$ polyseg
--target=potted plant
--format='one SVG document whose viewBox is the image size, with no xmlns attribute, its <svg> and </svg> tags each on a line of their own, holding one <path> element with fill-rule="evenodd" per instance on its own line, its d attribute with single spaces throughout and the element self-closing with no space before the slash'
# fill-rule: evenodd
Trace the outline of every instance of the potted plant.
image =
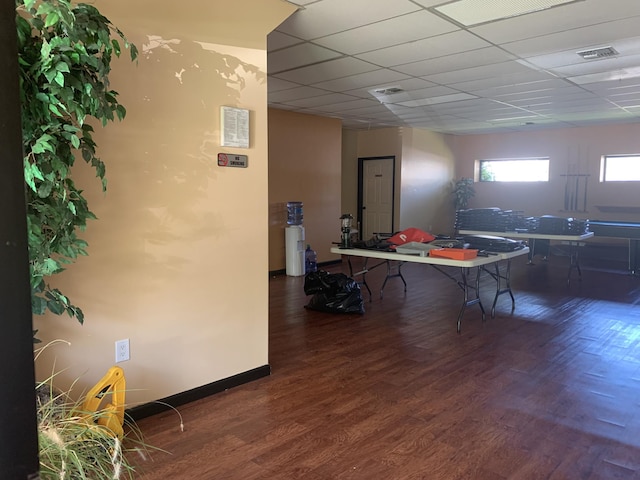
<svg viewBox="0 0 640 480">
<path fill-rule="evenodd" d="M 69 0 L 16 0 L 16 13 L 24 170 L 32 302 L 32 313 L 41 314 L 48 310 L 56 314 L 66 313 L 82 323 L 85 315 L 64 293 L 46 283 L 46 278 L 62 271 L 80 255 L 86 255 L 87 242 L 78 237 L 78 232 L 85 229 L 87 220 L 95 218 L 81 190 L 74 184 L 72 171 L 75 160 L 80 158 L 92 166 L 106 191 L 105 165 L 96 154 L 96 145 L 92 138 L 92 122 L 105 126 L 111 121 L 124 118 L 127 110 L 117 101 L 117 93 L 110 88 L 108 76 L 113 55 L 119 56 L 122 48 L 129 49 L 133 61 L 137 55 L 137 50 L 116 27 L 93 6 L 85 4 L 71 4 Z M 53 387 L 53 377 L 36 386 L 40 469 L 41 479 L 102 478 L 133 478 L 133 469 L 125 454 L 127 447 L 122 442 L 137 442 L 138 436 L 122 438 L 107 429 L 85 421 L 79 410 L 81 405 L 71 400 L 67 392 L 59 392 Z"/>
<path fill-rule="evenodd" d="M 96 154 L 96 145 L 93 140 L 91 121 L 97 121 L 103 126 L 116 118 L 123 119 L 127 111 L 117 100 L 117 92 L 110 89 L 108 76 L 112 57 L 121 53 L 121 44 L 130 50 L 132 61 L 137 57 L 136 47 L 93 6 L 85 4 L 72 5 L 68 0 L 17 0 L 16 8 L 24 162 L 26 189 L 28 237 L 33 314 L 43 314 L 47 310 L 59 315 L 65 312 L 82 323 L 84 318 L 82 310 L 60 291 L 49 286 L 45 278 L 62 271 L 80 255 L 86 255 L 87 243 L 76 235 L 86 227 L 87 220 L 95 218 L 81 190 L 74 183 L 71 169 L 77 157 L 92 165 L 106 192 L 105 165 Z"/>
<path fill-rule="evenodd" d="M 475 190 L 473 186 L 474 182 L 472 178 L 462 177 L 458 180 L 453 182 L 453 186 L 452 193 L 454 197 L 454 203 L 456 210 L 467 209 L 469 200 L 475 196 Z"/>
</svg>

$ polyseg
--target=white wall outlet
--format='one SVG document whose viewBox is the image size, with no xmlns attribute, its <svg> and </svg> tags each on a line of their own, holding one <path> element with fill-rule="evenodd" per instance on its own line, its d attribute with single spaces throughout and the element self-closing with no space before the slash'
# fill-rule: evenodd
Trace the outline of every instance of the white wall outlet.
<svg viewBox="0 0 640 480">
<path fill-rule="evenodd" d="M 115 342 L 115 362 L 117 363 L 129 360 L 130 358 L 129 339 L 122 339 L 124 340 L 119 340 Z"/>
</svg>

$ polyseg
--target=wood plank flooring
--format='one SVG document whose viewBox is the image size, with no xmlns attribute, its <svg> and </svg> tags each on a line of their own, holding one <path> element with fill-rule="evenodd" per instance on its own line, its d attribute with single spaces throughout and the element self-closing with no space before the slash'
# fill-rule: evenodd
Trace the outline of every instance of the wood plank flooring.
<svg viewBox="0 0 640 480">
<path fill-rule="evenodd" d="M 583 280 L 566 284 L 567 258 L 552 257 L 548 263 L 536 258 L 536 266 L 527 266 L 524 257 L 512 262 L 512 281 L 517 307 L 513 313 L 508 296 L 500 296 L 495 317 L 482 323 L 477 305 L 466 310 L 459 335 L 454 327 L 462 295 L 456 284 L 428 266 L 411 264 L 402 267 L 409 286 L 406 295 L 398 278 L 389 281 L 381 301 L 377 291 L 383 280 L 383 267 L 367 275 L 374 294 L 371 303 L 365 292 L 365 315 L 341 315 L 308 311 L 301 277 L 278 276 L 270 279 L 270 361 L 273 375 L 178 408 L 184 418 L 185 432 L 180 432 L 175 412 L 167 412 L 138 422 L 147 442 L 171 453 L 153 452 L 151 461 L 141 462 L 139 479 L 323 480 L 328 479 L 482 479 L 640 479 L 640 279 L 623 273 L 583 267 Z M 482 299 L 488 314 L 492 303 L 492 280 L 484 277 Z M 326 268 L 333 272 L 346 271 L 346 263 Z"/>
</svg>

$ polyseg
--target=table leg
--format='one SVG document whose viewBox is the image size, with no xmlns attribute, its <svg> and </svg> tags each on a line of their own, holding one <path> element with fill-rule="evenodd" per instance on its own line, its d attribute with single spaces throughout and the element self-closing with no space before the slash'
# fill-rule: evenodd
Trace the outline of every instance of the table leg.
<svg viewBox="0 0 640 480">
<path fill-rule="evenodd" d="M 572 273 L 573 269 L 576 269 L 578 273 L 578 280 L 581 281 L 582 279 L 581 274 L 581 270 L 579 264 L 579 242 L 570 242 L 569 254 L 570 260 L 570 264 L 567 279 L 567 285 L 570 286 L 571 278 Z"/>
<path fill-rule="evenodd" d="M 510 271 L 511 259 L 508 259 L 504 275 L 501 275 L 499 267 L 499 262 L 495 262 L 495 273 L 489 272 L 496 281 L 496 292 L 492 306 L 491 313 L 492 318 L 495 318 L 495 313 L 497 301 L 499 296 L 505 293 L 508 293 L 511 299 L 512 306 L 511 309 L 512 313 L 515 309 L 515 300 L 511 289 L 510 282 Z M 505 285 L 502 289 L 502 280 L 504 280 Z"/>
<path fill-rule="evenodd" d="M 457 318 L 457 332 L 461 333 L 461 323 L 462 317 L 467 306 L 478 304 L 482 313 L 482 321 L 486 322 L 486 314 L 479 295 L 479 287 L 481 271 L 481 267 L 477 267 L 476 274 L 475 285 L 469 285 L 468 278 L 469 267 L 461 267 L 461 281 L 457 283 L 463 291 L 463 302 Z M 470 299 L 469 294 L 470 289 L 475 289 L 475 297 Z"/>
<path fill-rule="evenodd" d="M 628 265 L 629 270 L 632 275 L 636 276 L 640 274 L 638 262 L 640 259 L 640 241 L 637 239 L 631 239 L 630 237 L 629 242 Z"/>
<path fill-rule="evenodd" d="M 399 277 L 402 281 L 404 285 L 404 291 L 406 294 L 407 288 L 407 284 L 402 274 L 401 269 L 403 262 L 397 262 L 397 273 L 392 273 L 391 261 L 386 259 L 387 270 L 387 274 L 381 288 L 380 293 L 380 298 L 383 299 L 383 291 L 387 282 L 389 278 Z"/>
<path fill-rule="evenodd" d="M 350 256 L 347 257 L 350 275 L 351 278 L 355 278 L 356 275 L 362 275 L 362 281 L 358 283 L 364 286 L 367 290 L 369 294 L 370 302 L 372 301 L 372 293 L 366 281 L 366 273 L 370 270 L 367 268 L 368 258 L 364 258 L 363 270 L 354 273 L 353 270 Z"/>
</svg>

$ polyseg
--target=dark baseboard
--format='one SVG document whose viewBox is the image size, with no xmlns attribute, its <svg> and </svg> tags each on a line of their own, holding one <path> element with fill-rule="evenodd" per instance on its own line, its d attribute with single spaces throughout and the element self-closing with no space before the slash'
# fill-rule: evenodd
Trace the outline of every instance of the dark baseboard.
<svg viewBox="0 0 640 480">
<path fill-rule="evenodd" d="M 342 260 L 340 259 L 336 259 L 338 260 L 333 260 L 329 261 L 321 262 L 318 263 L 318 267 L 322 267 L 329 266 L 337 264 L 340 264 Z M 281 269 L 279 270 L 269 271 L 269 276 L 274 276 L 285 275 L 286 273 L 286 269 Z"/>
<path fill-rule="evenodd" d="M 226 390 L 270 375 L 271 371 L 270 365 L 266 365 L 199 387 L 152 402 L 137 406 L 126 410 L 126 415 L 135 421 L 157 414 L 175 407 L 189 403 Z"/>
</svg>

